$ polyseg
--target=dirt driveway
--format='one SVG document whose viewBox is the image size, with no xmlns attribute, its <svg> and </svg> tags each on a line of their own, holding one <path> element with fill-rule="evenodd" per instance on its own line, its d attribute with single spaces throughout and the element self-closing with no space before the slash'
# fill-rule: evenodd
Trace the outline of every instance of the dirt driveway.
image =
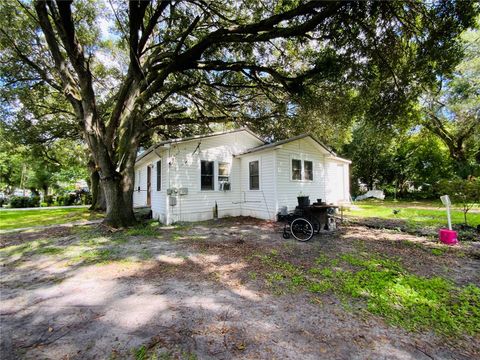
<svg viewBox="0 0 480 360">
<path fill-rule="evenodd" d="M 153 226 L 111 233 L 97 226 L 68 229 L 63 228 L 3 236 L 0 255 L 1 273 L 1 359 L 31 358 L 40 359 L 229 359 L 233 358 L 252 359 L 468 359 L 480 357 L 480 339 L 478 335 L 444 336 L 427 330 L 411 331 L 389 324 L 380 316 L 367 312 L 357 303 L 330 292 L 306 291 L 301 279 L 286 286 L 277 273 L 269 271 L 272 266 L 283 266 L 285 271 L 291 271 L 340 254 L 379 253 L 396 258 L 409 271 L 422 277 L 443 276 L 457 286 L 480 285 L 480 262 L 477 249 L 471 246 L 445 250 L 421 237 L 355 226 L 345 227 L 335 234 L 318 236 L 306 244 L 283 239 L 278 225 L 252 219 L 235 218 L 186 226 L 157 228 Z"/>
</svg>

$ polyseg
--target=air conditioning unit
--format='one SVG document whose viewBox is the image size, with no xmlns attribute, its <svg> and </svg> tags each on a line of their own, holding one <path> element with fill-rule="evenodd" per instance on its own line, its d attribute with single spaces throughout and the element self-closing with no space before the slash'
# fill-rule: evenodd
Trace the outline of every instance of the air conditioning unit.
<svg viewBox="0 0 480 360">
<path fill-rule="evenodd" d="M 231 186 L 230 182 L 224 181 L 225 182 L 220 182 L 220 190 L 227 191 L 231 190 Z"/>
</svg>

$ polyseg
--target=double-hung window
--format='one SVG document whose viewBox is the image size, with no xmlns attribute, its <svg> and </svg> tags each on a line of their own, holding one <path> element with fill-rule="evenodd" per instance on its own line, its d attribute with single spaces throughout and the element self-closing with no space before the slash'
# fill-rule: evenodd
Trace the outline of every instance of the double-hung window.
<svg viewBox="0 0 480 360">
<path fill-rule="evenodd" d="M 311 161 L 304 161 L 303 164 L 304 164 L 303 179 L 306 180 L 312 181 L 313 179 L 313 162 Z"/>
<path fill-rule="evenodd" d="M 300 180 L 309 181 L 313 181 L 313 162 L 311 161 L 305 160 L 303 161 L 299 159 L 292 159 L 291 165 L 292 175 L 291 174 L 291 179 L 295 181 L 302 181 Z"/>
<path fill-rule="evenodd" d="M 259 161 L 258 160 L 249 162 L 249 189 L 252 190 L 259 190 Z"/>
<path fill-rule="evenodd" d="M 201 164 L 201 190 L 214 190 L 214 162 L 212 161 L 203 161 L 202 159 Z"/>
<path fill-rule="evenodd" d="M 292 159 L 292 180 L 301 180 L 302 178 L 302 171 L 301 160 L 296 159 Z"/>
</svg>

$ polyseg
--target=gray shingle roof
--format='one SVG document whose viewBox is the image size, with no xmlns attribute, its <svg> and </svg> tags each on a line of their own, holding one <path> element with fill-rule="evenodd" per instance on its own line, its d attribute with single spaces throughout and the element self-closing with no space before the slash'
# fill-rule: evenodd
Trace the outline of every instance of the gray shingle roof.
<svg viewBox="0 0 480 360">
<path fill-rule="evenodd" d="M 333 156 L 337 156 L 335 152 L 334 152 L 325 145 L 319 141 L 313 136 L 312 135 L 307 133 L 308 134 L 303 134 L 287 139 L 259 146 L 248 150 L 239 154 L 234 155 L 239 156 L 252 153 L 255 152 L 264 150 L 278 146 L 284 144 L 298 140 L 309 137 Z"/>
<path fill-rule="evenodd" d="M 227 134 L 243 131 L 247 131 L 247 132 L 261 141 L 265 143 L 265 141 L 259 136 L 246 127 L 242 127 L 237 129 L 213 133 L 183 138 L 179 138 L 166 140 L 158 143 L 150 147 L 136 157 L 136 163 L 146 156 L 159 147 L 167 144 L 178 143 L 195 140 L 200 139 Z"/>
</svg>

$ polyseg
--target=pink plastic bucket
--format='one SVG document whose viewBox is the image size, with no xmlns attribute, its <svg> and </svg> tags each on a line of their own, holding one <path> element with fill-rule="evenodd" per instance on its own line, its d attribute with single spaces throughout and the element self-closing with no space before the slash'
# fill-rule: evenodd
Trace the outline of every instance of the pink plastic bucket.
<svg viewBox="0 0 480 360">
<path fill-rule="evenodd" d="M 454 245 L 458 243 L 457 236 L 457 232 L 452 230 L 446 229 L 440 229 L 439 232 L 439 238 L 442 243 L 449 245 Z"/>
</svg>

